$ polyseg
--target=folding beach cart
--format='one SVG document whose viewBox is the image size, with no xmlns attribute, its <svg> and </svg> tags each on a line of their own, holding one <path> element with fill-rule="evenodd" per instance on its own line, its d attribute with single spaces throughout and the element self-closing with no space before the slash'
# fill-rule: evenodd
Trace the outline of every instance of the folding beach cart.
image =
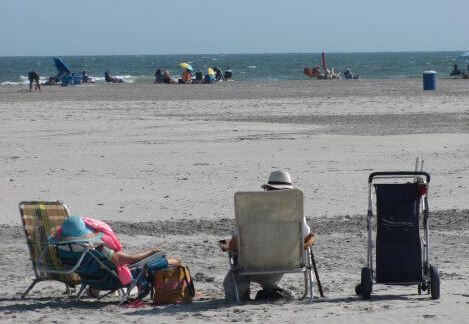
<svg viewBox="0 0 469 324">
<path fill-rule="evenodd" d="M 440 295 L 440 281 L 438 269 L 429 262 L 429 245 L 428 224 L 429 214 L 427 193 L 430 177 L 428 173 L 420 171 L 401 171 L 397 172 L 377 172 L 371 173 L 368 180 L 369 186 L 369 200 L 367 218 L 368 244 L 367 251 L 367 266 L 361 269 L 361 283 L 356 286 L 356 293 L 366 299 L 370 298 L 372 292 L 373 282 L 389 285 L 417 285 L 419 295 L 424 291 L 430 294 L 432 299 L 438 299 Z M 376 267 L 373 263 L 373 234 L 372 230 L 373 210 L 373 186 L 375 190 L 376 206 Z M 391 184 L 389 180 L 394 180 Z"/>
</svg>

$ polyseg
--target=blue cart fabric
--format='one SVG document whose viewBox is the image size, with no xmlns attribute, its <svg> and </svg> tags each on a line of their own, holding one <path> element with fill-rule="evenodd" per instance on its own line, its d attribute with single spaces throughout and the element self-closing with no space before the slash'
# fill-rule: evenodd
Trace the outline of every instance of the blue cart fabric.
<svg viewBox="0 0 469 324">
<path fill-rule="evenodd" d="M 420 196 L 418 193 L 418 185 L 415 183 L 407 183 L 405 184 L 375 184 L 377 200 L 377 225 L 376 248 L 376 279 L 378 283 L 413 283 L 422 281 L 422 259 L 421 242 L 419 232 L 419 216 Z"/>
</svg>

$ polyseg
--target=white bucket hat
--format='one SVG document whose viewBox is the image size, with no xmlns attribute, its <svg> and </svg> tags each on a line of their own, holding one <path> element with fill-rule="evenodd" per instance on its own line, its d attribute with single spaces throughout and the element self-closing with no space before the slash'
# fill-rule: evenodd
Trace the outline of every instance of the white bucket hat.
<svg viewBox="0 0 469 324">
<path fill-rule="evenodd" d="M 291 178 L 289 174 L 289 173 L 281 171 L 274 171 L 270 173 L 270 175 L 267 184 L 260 186 L 264 189 L 269 189 L 267 188 L 276 189 L 291 189 L 295 188 L 292 185 Z"/>
</svg>

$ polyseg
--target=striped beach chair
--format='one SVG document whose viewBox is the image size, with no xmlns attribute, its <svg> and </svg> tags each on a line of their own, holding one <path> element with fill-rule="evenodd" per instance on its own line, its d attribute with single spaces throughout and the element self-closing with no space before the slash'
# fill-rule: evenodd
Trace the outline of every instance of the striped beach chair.
<svg viewBox="0 0 469 324">
<path fill-rule="evenodd" d="M 29 251 L 35 277 L 30 285 L 21 297 L 24 298 L 36 284 L 41 281 L 51 280 L 63 282 L 66 286 L 67 293 L 71 293 L 69 289 L 80 283 L 80 277 L 75 273 L 67 275 L 42 271 L 42 269 L 52 269 L 61 270 L 63 266 L 55 248 L 48 245 L 48 237 L 56 232 L 60 227 L 69 214 L 67 207 L 60 201 L 24 201 L 19 204 L 19 209 Z"/>
</svg>

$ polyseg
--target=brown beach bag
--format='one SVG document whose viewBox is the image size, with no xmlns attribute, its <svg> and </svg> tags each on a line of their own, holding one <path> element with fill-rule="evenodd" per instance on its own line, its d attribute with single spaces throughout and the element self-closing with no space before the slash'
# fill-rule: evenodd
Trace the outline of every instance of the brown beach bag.
<svg viewBox="0 0 469 324">
<path fill-rule="evenodd" d="M 152 293 L 154 306 L 155 305 L 180 304 L 191 303 L 195 293 L 193 282 L 188 268 L 183 266 L 169 266 L 167 269 L 157 270 L 153 278 L 153 289 Z"/>
</svg>

